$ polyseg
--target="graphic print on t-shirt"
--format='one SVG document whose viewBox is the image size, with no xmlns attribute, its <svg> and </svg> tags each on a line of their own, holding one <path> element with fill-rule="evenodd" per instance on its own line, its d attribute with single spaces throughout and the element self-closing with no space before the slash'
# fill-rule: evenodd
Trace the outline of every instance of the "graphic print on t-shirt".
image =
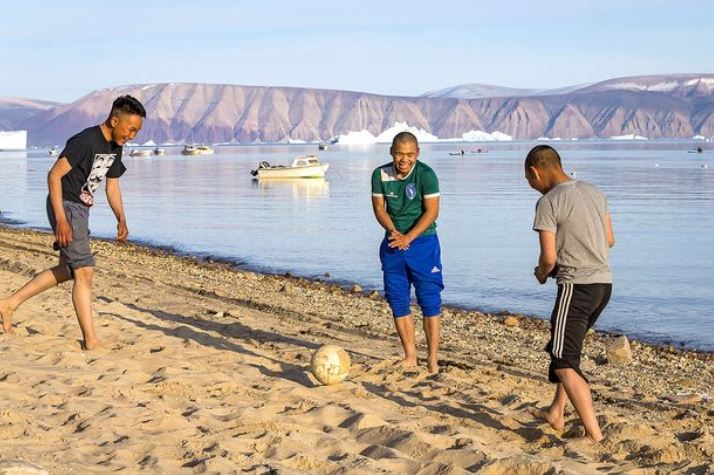
<svg viewBox="0 0 714 475">
<path fill-rule="evenodd" d="M 92 167 L 86 182 L 82 188 L 80 195 L 80 200 L 87 206 L 92 206 L 94 202 L 93 194 L 97 190 L 104 179 L 108 171 L 116 158 L 116 154 L 95 154 L 93 161 Z"/>
</svg>

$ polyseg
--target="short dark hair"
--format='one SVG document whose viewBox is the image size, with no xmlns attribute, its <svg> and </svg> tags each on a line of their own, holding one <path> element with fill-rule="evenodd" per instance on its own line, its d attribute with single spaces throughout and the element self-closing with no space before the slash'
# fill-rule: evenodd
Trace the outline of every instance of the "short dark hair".
<svg viewBox="0 0 714 475">
<path fill-rule="evenodd" d="M 138 115 L 144 119 L 146 116 L 146 111 L 143 105 L 137 99 L 130 95 L 123 95 L 114 100 L 110 114 L 110 117 L 117 115 L 120 113 Z"/>
<path fill-rule="evenodd" d="M 399 143 L 414 143 L 418 147 L 418 141 L 415 135 L 406 131 L 404 131 L 397 134 L 393 139 L 392 143 L 392 147 L 395 147 Z"/>
<path fill-rule="evenodd" d="M 539 169 L 558 168 L 558 169 L 562 168 L 561 158 L 558 153 L 553 147 L 546 145 L 539 145 L 532 148 L 529 152 L 525 160 L 525 167 L 527 168 L 534 167 Z"/>
</svg>

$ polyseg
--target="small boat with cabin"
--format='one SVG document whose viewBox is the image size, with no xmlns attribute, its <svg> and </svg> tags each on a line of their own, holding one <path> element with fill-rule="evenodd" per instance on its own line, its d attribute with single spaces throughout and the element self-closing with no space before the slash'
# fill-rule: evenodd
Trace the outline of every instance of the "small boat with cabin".
<svg viewBox="0 0 714 475">
<path fill-rule="evenodd" d="M 304 155 L 294 158 L 291 166 L 277 165 L 272 165 L 266 161 L 261 161 L 257 169 L 252 170 L 251 174 L 259 179 L 270 178 L 319 178 L 324 177 L 326 172 L 329 168 L 329 164 L 321 164 L 317 156 L 313 155 Z"/>
<path fill-rule="evenodd" d="M 214 150 L 212 147 L 205 145 L 195 145 L 185 145 L 181 151 L 181 155 L 210 155 L 214 154 Z"/>
</svg>

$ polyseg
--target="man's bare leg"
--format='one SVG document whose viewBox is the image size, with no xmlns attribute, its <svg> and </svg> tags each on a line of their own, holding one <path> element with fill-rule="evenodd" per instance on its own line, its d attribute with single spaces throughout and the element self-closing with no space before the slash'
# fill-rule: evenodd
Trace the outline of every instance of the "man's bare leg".
<svg viewBox="0 0 714 475">
<path fill-rule="evenodd" d="M 429 372 L 433 374 L 438 373 L 439 368 L 437 355 L 440 337 L 440 316 L 435 316 L 431 317 L 427 317 L 423 318 L 423 325 L 427 340 L 428 350 L 427 364 Z"/>
<path fill-rule="evenodd" d="M 74 284 L 72 293 L 72 297 L 74 306 L 83 336 L 85 350 L 91 350 L 100 346 L 100 344 L 94 331 L 92 313 L 92 283 L 94 270 L 93 267 L 82 267 L 74 271 Z"/>
<path fill-rule="evenodd" d="M 415 367 L 417 363 L 415 340 L 415 329 L 414 320 L 411 314 L 403 317 L 394 318 L 395 325 L 405 353 L 405 358 L 400 361 L 400 365 L 407 367 Z"/>
<path fill-rule="evenodd" d="M 535 417 L 543 420 L 549 423 L 554 430 L 561 431 L 564 429 L 564 414 L 567 403 L 567 395 L 562 383 L 558 383 L 556 389 L 554 398 L 550 406 L 545 409 L 541 409 L 533 407 L 529 408 L 529 412 Z"/>
<path fill-rule="evenodd" d="M 5 333 L 12 333 L 12 317 L 15 310 L 27 300 L 59 284 L 71 279 L 71 275 L 68 267 L 64 261 L 61 259 L 59 265 L 39 273 L 8 298 L 0 300 L 0 314 L 2 318 L 3 329 Z"/>
<path fill-rule="evenodd" d="M 590 445 L 600 442 L 603 438 L 594 409 L 590 389 L 588 383 L 574 370 L 570 368 L 565 368 L 561 369 L 556 369 L 555 372 L 561 382 L 568 397 L 578 414 L 585 430 L 585 437 L 574 440 L 572 442 Z"/>
</svg>

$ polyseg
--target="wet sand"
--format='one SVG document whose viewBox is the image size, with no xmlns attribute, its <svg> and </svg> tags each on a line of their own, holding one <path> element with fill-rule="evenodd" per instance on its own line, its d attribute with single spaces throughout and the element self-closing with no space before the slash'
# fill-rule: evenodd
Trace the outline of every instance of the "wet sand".
<svg viewBox="0 0 714 475">
<path fill-rule="evenodd" d="M 546 381 L 547 356 L 542 350 L 548 338 L 547 322 L 517 316 L 517 326 L 504 326 L 505 315 L 487 315 L 455 309 L 444 310 L 441 373 L 429 376 L 423 359 L 419 368 L 408 371 L 394 366 L 401 352 L 384 299 L 330 284 L 283 276 L 270 276 L 233 269 L 229 265 L 194 260 L 147 248 L 94 241 L 98 264 L 95 280 L 95 325 L 106 349 L 83 353 L 68 282 L 29 301 L 15 313 L 15 335 L 0 335 L 0 368 L 2 460 L 24 460 L 44 467 L 52 473 L 107 473 L 112 471 L 166 473 L 382 473 L 458 474 L 463 473 L 712 473 L 714 469 L 713 355 L 633 343 L 634 363 L 621 368 L 606 364 L 603 333 L 588 336 L 583 367 L 590 380 L 606 440 L 593 448 L 575 448 L 567 440 L 583 434 L 576 415 L 569 407 L 563 434 L 533 419 L 527 409 L 549 403 L 553 388 Z M 0 294 L 9 294 L 37 272 L 55 264 L 51 235 L 3 227 L 0 231 Z M 348 381 L 334 386 L 320 386 L 307 371 L 312 351 L 328 342 L 348 349 L 353 363 Z M 421 358 L 425 357 L 424 333 L 416 323 Z"/>
</svg>

